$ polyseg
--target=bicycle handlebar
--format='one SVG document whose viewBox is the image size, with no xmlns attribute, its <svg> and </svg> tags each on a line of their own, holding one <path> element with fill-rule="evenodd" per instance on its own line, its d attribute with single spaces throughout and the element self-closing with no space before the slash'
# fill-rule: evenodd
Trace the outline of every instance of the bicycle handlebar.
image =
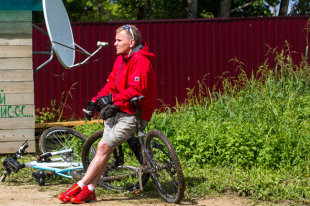
<svg viewBox="0 0 310 206">
<path fill-rule="evenodd" d="M 27 148 L 28 148 L 29 144 L 28 145 L 28 140 L 26 140 L 16 153 L 16 158 L 20 158 L 24 153 Z"/>
</svg>

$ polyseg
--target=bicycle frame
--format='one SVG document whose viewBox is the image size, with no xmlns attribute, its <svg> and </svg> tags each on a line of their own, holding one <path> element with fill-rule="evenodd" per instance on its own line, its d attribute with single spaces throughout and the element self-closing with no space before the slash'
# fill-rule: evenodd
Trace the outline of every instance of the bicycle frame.
<svg viewBox="0 0 310 206">
<path fill-rule="evenodd" d="M 55 159 L 50 159 L 49 162 L 40 162 L 34 161 L 26 163 L 24 163 L 25 167 L 45 170 L 53 172 L 58 175 L 68 178 L 73 178 L 70 173 L 73 170 L 79 169 L 83 169 L 83 166 L 81 162 L 65 162 L 63 158 L 53 158 Z M 57 151 L 59 152 L 45 153 L 44 153 L 40 156 L 48 155 L 46 154 L 50 154 L 50 156 L 55 156 L 57 155 L 70 153 L 74 150 L 70 149 L 66 149 L 68 150 Z M 63 168 L 65 169 L 60 169 Z"/>
<path fill-rule="evenodd" d="M 27 140 L 19 149 L 13 157 L 6 158 L 3 162 L 3 166 L 5 167 L 5 171 L 0 179 L 1 182 L 5 180 L 6 176 L 13 172 L 17 173 L 20 169 L 27 168 L 32 168 L 51 172 L 58 175 L 68 178 L 73 178 L 71 174 L 70 174 L 72 170 L 83 169 L 82 162 L 69 162 L 65 160 L 66 159 L 61 157 L 52 159 L 50 157 L 58 155 L 68 154 L 73 152 L 72 148 L 55 152 L 50 152 L 44 153 L 38 156 L 37 160 L 21 164 L 16 159 L 20 159 L 23 155 L 28 145 Z M 38 177 L 41 178 L 45 178 L 45 174 L 44 177 Z"/>
<path fill-rule="evenodd" d="M 146 135 L 141 125 L 141 121 L 139 115 L 140 115 L 140 111 L 138 106 L 138 102 L 145 96 L 137 96 L 139 97 L 134 97 L 131 101 L 132 104 L 134 109 L 134 113 L 137 120 L 136 124 L 138 139 L 141 146 L 141 151 L 143 155 L 142 156 L 143 159 L 146 158 L 144 162 L 149 162 L 151 166 L 151 167 L 145 165 L 140 167 L 130 166 L 126 165 L 125 167 L 118 158 L 122 159 L 123 157 L 122 149 L 121 145 L 117 148 L 120 150 L 121 156 L 120 156 L 116 154 L 116 156 L 118 160 L 115 169 L 122 169 L 124 168 L 132 170 L 132 172 L 128 174 L 120 175 L 116 178 L 115 177 L 105 176 L 101 177 L 101 180 L 106 182 L 114 180 L 120 180 L 126 177 L 129 177 L 137 174 L 139 178 L 139 187 L 140 191 L 143 191 L 142 180 L 142 173 L 146 173 L 150 174 L 155 173 L 155 172 L 160 170 L 167 169 L 167 165 L 161 166 L 157 166 L 153 159 L 152 159 L 150 154 L 144 143 L 144 138 Z M 172 160 L 170 156 L 160 147 L 160 145 L 153 140 L 153 141 L 158 149 L 162 151 L 171 160 Z"/>
</svg>

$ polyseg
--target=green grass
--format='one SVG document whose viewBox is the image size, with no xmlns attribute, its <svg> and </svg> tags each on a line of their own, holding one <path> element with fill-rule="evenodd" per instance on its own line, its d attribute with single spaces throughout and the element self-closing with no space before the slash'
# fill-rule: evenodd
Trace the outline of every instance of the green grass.
<svg viewBox="0 0 310 206">
<path fill-rule="evenodd" d="M 309 177 L 304 176 L 300 168 L 296 168 L 289 170 L 279 170 L 258 168 L 254 167 L 250 169 L 243 169 L 236 167 L 215 167 L 207 165 L 202 168 L 198 166 L 192 167 L 192 171 L 190 173 L 189 169 L 185 169 L 185 173 L 187 185 L 186 196 L 189 197 L 202 197 L 207 196 L 215 192 L 218 193 L 234 192 L 241 196 L 250 197 L 257 201 L 271 201 L 276 202 L 284 200 L 302 204 L 310 204 L 310 181 Z"/>
<path fill-rule="evenodd" d="M 216 167 L 209 165 L 193 165 L 183 161 L 182 164 L 186 184 L 185 199 L 191 200 L 195 199 L 212 197 L 220 194 L 233 193 L 250 198 L 257 202 L 262 201 L 270 201 L 276 203 L 284 200 L 289 203 L 297 205 L 301 205 L 310 204 L 310 176 L 305 174 L 302 168 L 278 169 L 267 169 L 255 167 L 248 169 L 240 168 L 232 166 L 220 167 Z M 132 198 L 136 198 L 141 201 L 158 198 L 158 201 L 162 201 L 150 179 L 145 188 L 144 192 L 137 196 L 129 192 L 112 191 L 99 188 L 97 190 L 97 195 L 101 197 L 112 196 L 126 196 Z M 6 182 L 0 184 L 17 185 L 35 185 L 37 184 L 31 176 L 32 172 L 37 170 L 27 168 L 19 171 L 17 174 L 13 173 L 7 178 Z M 61 184 L 66 184 L 70 185 L 74 183 L 74 180 L 57 176 L 55 176 L 47 179 L 45 187 Z M 25 155 L 21 162 L 31 161 L 35 159 L 35 155 Z M 0 159 L 1 163 L 5 158 L 3 155 Z"/>
</svg>

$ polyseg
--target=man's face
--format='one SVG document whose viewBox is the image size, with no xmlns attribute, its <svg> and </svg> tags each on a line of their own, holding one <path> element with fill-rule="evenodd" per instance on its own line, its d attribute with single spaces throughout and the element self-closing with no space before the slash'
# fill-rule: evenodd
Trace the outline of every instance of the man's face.
<svg viewBox="0 0 310 206">
<path fill-rule="evenodd" d="M 118 55 L 129 56 L 129 55 L 132 50 L 133 44 L 134 44 L 134 40 L 129 40 L 127 34 L 125 30 L 121 30 L 123 31 L 116 33 L 115 41 L 114 45 L 116 48 L 116 54 Z"/>
</svg>

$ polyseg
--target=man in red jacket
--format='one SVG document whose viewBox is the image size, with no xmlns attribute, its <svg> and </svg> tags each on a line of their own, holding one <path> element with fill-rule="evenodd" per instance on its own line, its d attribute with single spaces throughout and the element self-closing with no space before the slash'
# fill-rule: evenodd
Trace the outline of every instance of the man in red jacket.
<svg viewBox="0 0 310 206">
<path fill-rule="evenodd" d="M 133 97 L 145 96 L 139 103 L 139 107 L 142 111 L 140 117 L 142 120 L 142 126 L 145 127 L 150 119 L 155 108 L 156 94 L 156 83 L 155 74 L 151 65 L 151 60 L 156 56 L 149 51 L 147 44 L 140 44 L 141 38 L 140 32 L 134 25 L 125 25 L 120 27 L 116 30 L 116 34 L 114 46 L 116 47 L 116 52 L 118 56 L 114 64 L 113 69 L 109 76 L 106 84 L 89 103 L 87 109 L 82 109 L 89 120 L 94 114 L 96 107 L 105 108 L 103 116 L 106 116 L 105 127 L 102 139 L 98 144 L 97 152 L 82 180 L 75 184 L 65 192 L 59 195 L 57 198 L 63 202 L 79 203 L 79 204 L 96 200 L 96 196 L 94 190 L 99 180 L 107 165 L 110 156 L 114 148 L 131 138 L 136 131 L 136 119 L 134 115 L 134 111 L 130 101 Z"/>
</svg>

